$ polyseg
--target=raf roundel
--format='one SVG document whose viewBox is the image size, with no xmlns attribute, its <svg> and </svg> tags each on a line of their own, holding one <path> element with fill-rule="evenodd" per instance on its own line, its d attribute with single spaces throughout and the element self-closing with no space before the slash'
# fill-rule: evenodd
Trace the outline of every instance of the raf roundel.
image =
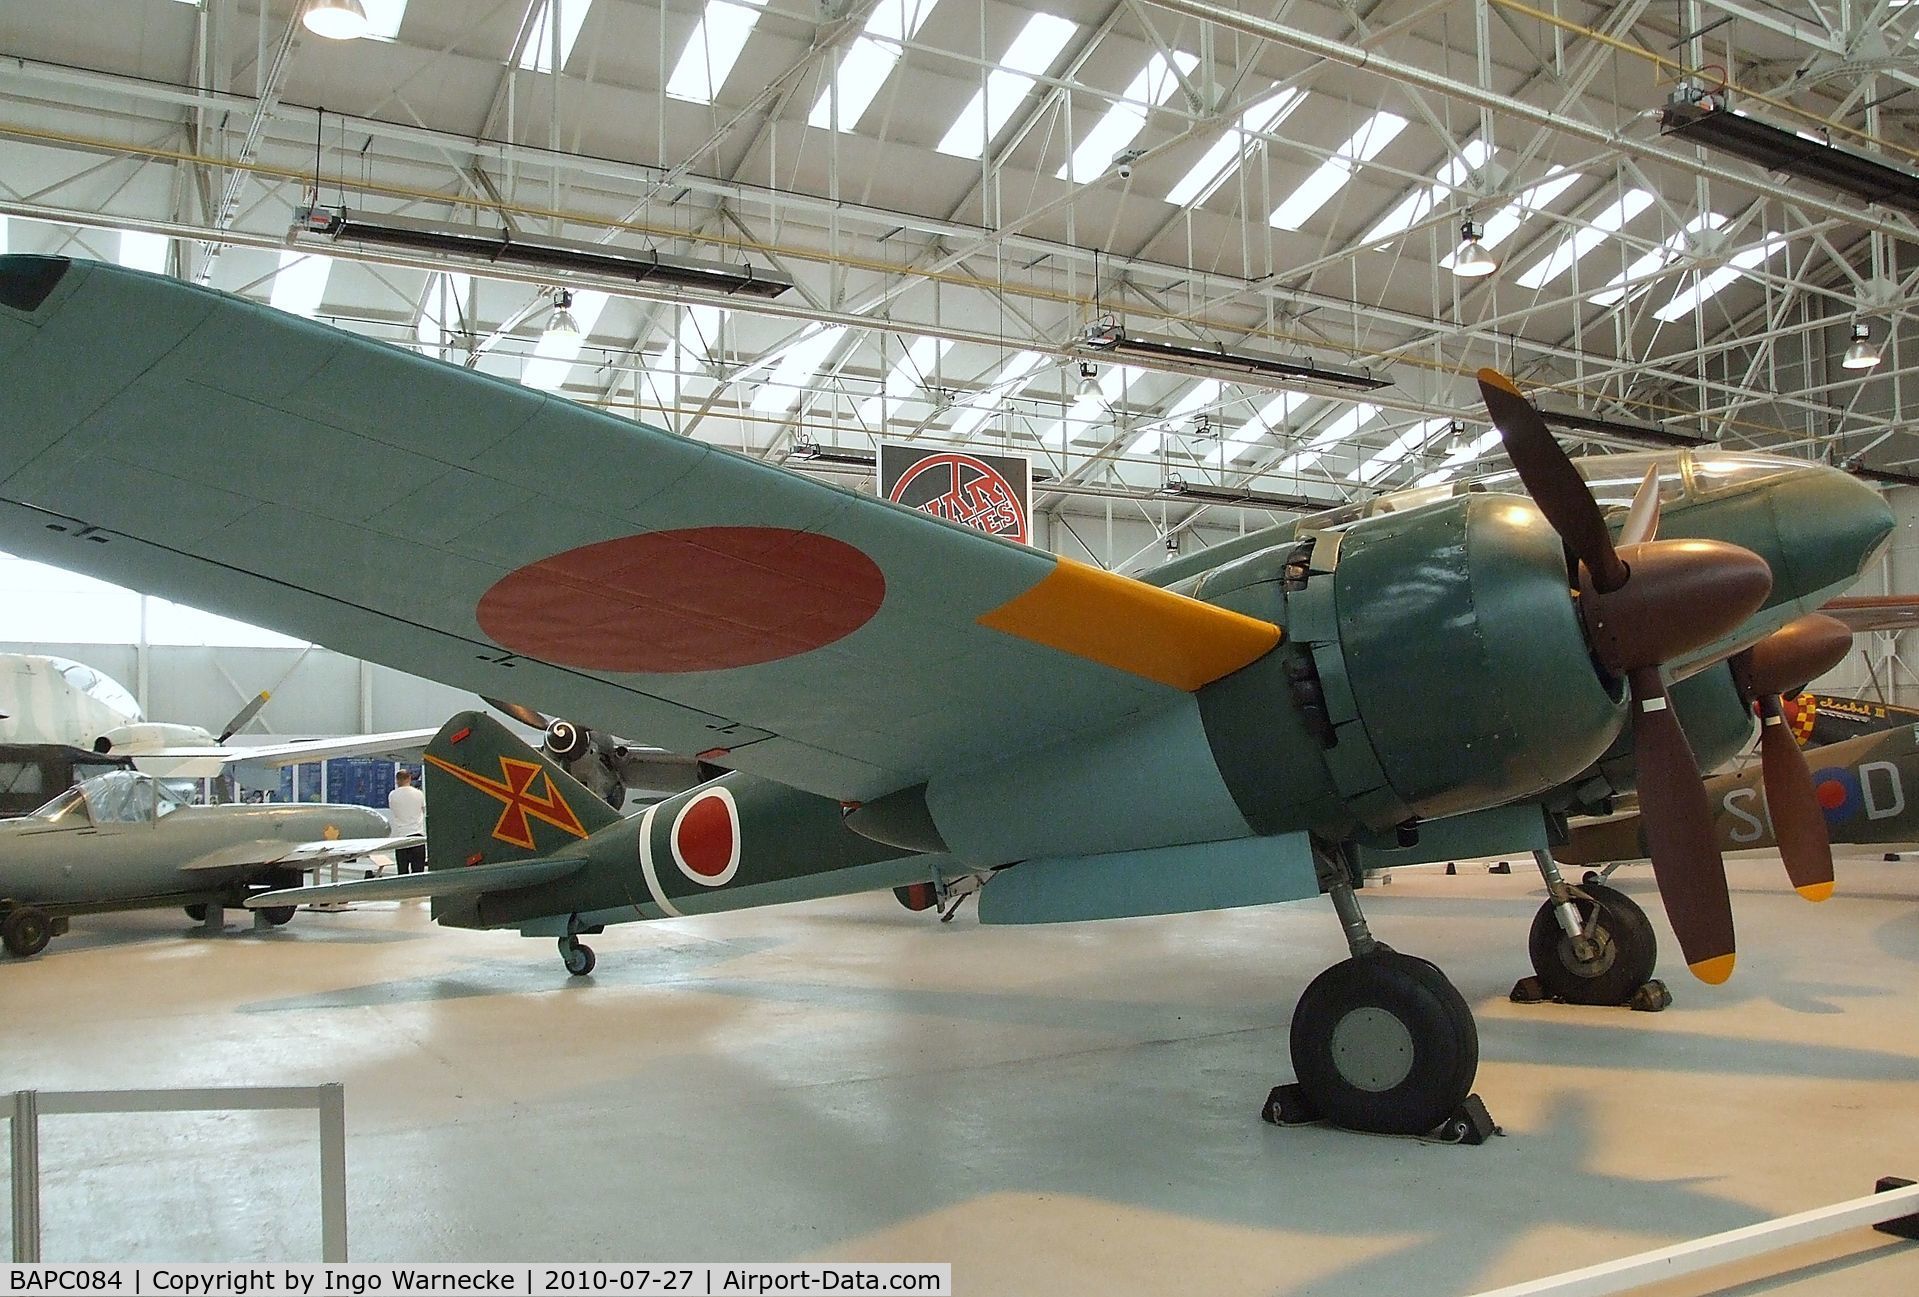
<svg viewBox="0 0 1919 1297">
<path fill-rule="evenodd" d="M 737 806 L 729 789 L 715 788 L 694 797 L 683 806 L 674 818 L 669 835 L 672 856 L 682 873 L 695 882 L 708 887 L 720 887 L 731 881 L 737 873 L 741 857 L 741 839 Z"/>
</svg>

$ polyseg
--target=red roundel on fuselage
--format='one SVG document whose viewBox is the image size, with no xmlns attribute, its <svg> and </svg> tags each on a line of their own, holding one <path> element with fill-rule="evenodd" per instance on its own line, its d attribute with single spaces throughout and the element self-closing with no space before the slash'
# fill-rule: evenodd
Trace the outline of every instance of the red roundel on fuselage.
<svg viewBox="0 0 1919 1297">
<path fill-rule="evenodd" d="M 672 853 L 681 870 L 695 881 L 708 886 L 718 886 L 730 881 L 737 871 L 741 848 L 737 812 L 730 793 L 723 789 L 717 789 L 697 796 L 682 808 L 672 824 Z"/>
<path fill-rule="evenodd" d="M 566 666 L 631 673 L 686 673 L 740 667 L 781 660 L 834 643 L 864 625 L 877 613 L 885 595 L 885 576 L 867 554 L 836 538 L 782 527 L 688 527 L 590 543 L 528 564 L 499 579 L 482 596 L 475 611 L 481 629 L 505 649 Z"/>
</svg>

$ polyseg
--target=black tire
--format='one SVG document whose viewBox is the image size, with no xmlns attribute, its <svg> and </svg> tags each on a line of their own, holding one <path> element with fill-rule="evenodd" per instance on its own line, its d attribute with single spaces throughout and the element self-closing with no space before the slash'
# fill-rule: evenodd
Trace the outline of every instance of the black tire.
<svg viewBox="0 0 1919 1297">
<path fill-rule="evenodd" d="M 52 938 L 53 921 L 44 911 L 32 906 L 22 906 L 9 911 L 0 925 L 0 941 L 9 953 L 18 958 L 28 958 L 44 950 Z"/>
<path fill-rule="evenodd" d="M 204 903 L 193 903 L 184 907 L 184 911 L 189 918 L 198 923 L 204 923 L 208 913 L 208 906 Z"/>
<path fill-rule="evenodd" d="M 585 977 L 592 973 L 596 965 L 596 956 L 591 947 L 581 943 L 577 943 L 561 952 L 567 972 L 573 977 Z"/>
<path fill-rule="evenodd" d="M 1542 905 L 1532 924 L 1528 942 L 1530 961 L 1549 998 L 1580 1005 L 1624 1005 L 1652 977 L 1657 957 L 1656 934 L 1646 914 L 1630 897 L 1605 885 L 1589 884 L 1574 899 L 1584 928 L 1588 926 L 1600 950 L 1594 960 L 1581 962 L 1573 951 L 1571 939 L 1561 930 L 1550 901 Z"/>
<path fill-rule="evenodd" d="M 1478 1061 L 1478 1034 L 1469 1007 L 1447 978 L 1427 961 L 1389 951 L 1377 951 L 1330 967 L 1310 984 L 1296 1007 L 1291 1030 L 1291 1051 L 1297 1079 L 1314 1109 L 1340 1126 L 1368 1132 L 1423 1135 L 1443 1123 L 1471 1093 Z"/>
<path fill-rule="evenodd" d="M 274 927 L 280 927 L 285 925 L 293 919 L 297 911 L 297 906 L 284 906 L 262 907 L 259 912 L 264 915 L 268 923 Z"/>
</svg>

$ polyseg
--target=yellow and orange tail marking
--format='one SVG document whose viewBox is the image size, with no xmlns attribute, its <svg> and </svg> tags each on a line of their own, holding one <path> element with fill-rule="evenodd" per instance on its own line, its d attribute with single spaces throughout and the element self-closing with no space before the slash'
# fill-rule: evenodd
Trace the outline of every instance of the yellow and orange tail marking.
<svg viewBox="0 0 1919 1297">
<path fill-rule="evenodd" d="M 590 835 L 540 764 L 501 755 L 502 780 L 498 782 L 427 752 L 425 761 L 504 804 L 492 835 L 496 839 L 526 850 L 536 849 L 529 818 L 538 820 L 585 840 Z M 536 777 L 544 777 L 545 795 L 536 797 L 530 791 Z"/>
</svg>

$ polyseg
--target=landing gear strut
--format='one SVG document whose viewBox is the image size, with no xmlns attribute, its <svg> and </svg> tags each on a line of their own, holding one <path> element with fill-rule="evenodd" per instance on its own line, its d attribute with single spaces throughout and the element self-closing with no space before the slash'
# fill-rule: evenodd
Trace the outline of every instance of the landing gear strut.
<svg viewBox="0 0 1919 1297">
<path fill-rule="evenodd" d="M 1550 853 L 1539 851 L 1533 853 L 1549 895 L 1534 918 L 1527 947 L 1536 976 L 1520 980 L 1510 997 L 1516 1002 L 1531 1003 L 1549 999 L 1576 1005 L 1625 1005 L 1655 1012 L 1670 1005 L 1670 995 L 1663 983 L 1652 978 L 1657 952 L 1655 931 L 1644 912 L 1630 897 L 1598 882 L 1589 874 L 1578 890 L 1566 883 Z"/>
<path fill-rule="evenodd" d="M 1346 860 L 1325 851 L 1320 858 L 1321 883 L 1330 894 L 1353 956 L 1320 974 L 1303 993 L 1294 1014 L 1289 1044 L 1298 1084 L 1277 1088 L 1268 1099 L 1267 1118 L 1281 1124 L 1324 1118 L 1351 1130 L 1421 1136 L 1445 1127 L 1444 1139 L 1480 1143 L 1494 1127 L 1471 1090 L 1478 1059 L 1477 1029 L 1466 1001 L 1433 963 L 1393 951 L 1373 938 L 1353 887 L 1354 872 Z"/>
</svg>

